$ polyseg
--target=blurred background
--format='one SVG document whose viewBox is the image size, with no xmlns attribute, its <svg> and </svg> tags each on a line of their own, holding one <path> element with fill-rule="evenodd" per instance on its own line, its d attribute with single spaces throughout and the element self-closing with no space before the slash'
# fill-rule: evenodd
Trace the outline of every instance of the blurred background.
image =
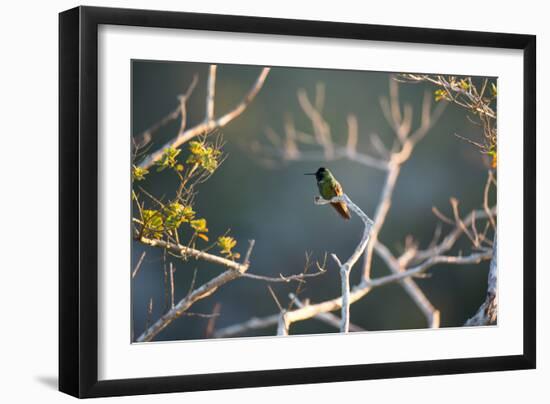
<svg viewBox="0 0 550 404">
<path fill-rule="evenodd" d="M 335 253 L 342 259 L 349 257 L 361 237 L 363 226 L 357 217 L 345 222 L 330 207 L 313 205 L 313 197 L 318 194 L 314 178 L 302 175 L 324 165 L 333 172 L 351 199 L 373 218 L 384 179 L 384 172 L 344 160 L 325 162 L 292 162 L 267 165 L 249 147 L 256 142 L 267 144 L 265 133 L 267 126 L 283 134 L 285 114 L 292 114 L 297 128 L 311 134 L 311 124 L 300 108 L 296 94 L 301 87 L 313 98 L 317 83 L 324 83 L 326 94 L 324 117 L 330 123 L 334 143 L 345 144 L 347 137 L 346 117 L 350 113 L 357 115 L 359 128 L 358 150 L 373 155 L 367 136 L 375 132 L 390 147 L 395 137 L 381 110 L 379 98 L 388 95 L 390 73 L 274 67 L 260 92 L 244 113 L 221 130 L 225 141 L 224 151 L 228 157 L 219 170 L 205 183 L 199 186 L 195 206 L 198 216 L 207 218 L 211 241 L 229 229 L 238 242 L 235 252 L 245 253 L 249 239 L 256 239 L 249 272 L 262 275 L 275 276 L 303 272 L 306 251 L 321 261 L 326 253 Z M 424 249 L 432 239 L 438 220 L 432 212 L 432 205 L 447 214 L 451 213 L 449 197 L 457 197 L 463 215 L 482 205 L 487 168 L 477 148 L 456 137 L 454 133 L 473 139 L 481 139 L 481 129 L 467 120 L 465 111 L 454 105 L 448 105 L 440 120 L 415 149 L 411 158 L 404 165 L 397 183 L 392 206 L 379 238 L 397 255 L 402 253 L 405 237 L 411 233 Z M 178 106 L 177 96 L 185 92 L 196 73 L 199 81 L 187 105 L 188 128 L 204 119 L 208 64 L 147 61 L 132 61 L 132 136 L 138 136 Z M 489 261 L 477 265 L 432 267 L 430 278 L 415 280 L 435 307 L 441 310 L 441 327 L 461 326 L 477 309 L 485 297 Z M 390 330 L 426 328 L 426 319 L 399 284 L 394 283 L 374 290 L 351 307 L 351 322 L 368 330 Z M 194 313 L 211 313 L 216 303 L 222 308 L 215 324 L 217 328 L 276 313 L 278 309 L 264 282 L 243 278 L 226 284 L 211 296 L 196 303 L 190 311 Z M 147 254 L 139 273 L 132 281 L 133 336 L 141 335 L 146 324 L 148 302 L 153 299 L 152 321 L 164 313 L 164 275 L 161 249 L 147 248 L 133 241 L 132 268 L 146 248 Z M 233 108 L 251 87 L 261 70 L 259 66 L 219 65 L 217 72 L 215 114 L 219 116 Z M 196 286 L 224 271 L 222 267 L 195 260 L 184 262 L 171 259 L 175 266 L 175 301 L 187 295 L 195 267 L 197 271 Z M 308 280 L 300 297 L 314 303 L 340 296 L 339 272 L 332 260 L 327 260 L 327 274 Z M 166 328 L 155 340 L 203 339 L 209 319 L 197 316 L 183 316 Z M 146 179 L 138 184 L 154 195 L 171 197 L 177 185 L 174 174 L 152 170 Z M 423 94 L 427 90 L 433 93 L 434 87 L 424 83 L 399 85 L 401 102 L 410 102 L 414 109 L 413 129 L 418 127 Z M 292 324 L 291 334 L 338 332 L 336 328 L 313 319 Z M 153 151 L 177 134 L 179 121 L 164 126 L 153 136 Z M 285 307 L 288 303 L 288 294 L 296 289 L 297 283 L 270 284 Z M 389 274 L 389 270 L 374 254 L 372 278 Z M 462 239 L 451 252 L 470 252 L 470 242 Z M 246 336 L 274 335 L 276 326 L 255 331 Z M 359 281 L 362 260 L 352 272 L 352 286 Z M 443 225 L 444 235 L 452 226 Z"/>
</svg>

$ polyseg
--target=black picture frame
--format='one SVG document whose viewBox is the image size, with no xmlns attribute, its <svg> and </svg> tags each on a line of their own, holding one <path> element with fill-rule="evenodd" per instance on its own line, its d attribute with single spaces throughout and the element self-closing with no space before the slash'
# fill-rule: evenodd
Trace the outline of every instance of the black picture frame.
<svg viewBox="0 0 550 404">
<path fill-rule="evenodd" d="M 536 225 L 535 178 L 536 66 L 536 36 L 526 35 L 344 23 L 143 10 L 80 7 L 59 13 L 59 201 L 59 390 L 77 397 L 95 397 L 313 383 L 494 371 L 536 368 Z M 523 355 L 474 358 L 291 369 L 98 381 L 98 134 L 98 28 L 100 24 L 201 30 L 400 42 L 516 49 L 523 50 L 524 60 L 524 157 L 523 298 Z"/>
</svg>

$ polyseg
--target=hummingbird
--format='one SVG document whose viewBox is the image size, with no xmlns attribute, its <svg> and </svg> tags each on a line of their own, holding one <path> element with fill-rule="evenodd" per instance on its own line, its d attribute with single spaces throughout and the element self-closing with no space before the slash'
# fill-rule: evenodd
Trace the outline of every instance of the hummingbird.
<svg viewBox="0 0 550 404">
<path fill-rule="evenodd" d="M 314 173 L 307 173 L 304 175 L 315 175 L 320 195 L 326 200 L 330 200 L 335 197 L 343 195 L 343 190 L 340 184 L 328 169 L 321 167 Z M 330 203 L 335 209 L 344 219 L 349 220 L 351 217 L 348 206 L 343 202 Z"/>
</svg>

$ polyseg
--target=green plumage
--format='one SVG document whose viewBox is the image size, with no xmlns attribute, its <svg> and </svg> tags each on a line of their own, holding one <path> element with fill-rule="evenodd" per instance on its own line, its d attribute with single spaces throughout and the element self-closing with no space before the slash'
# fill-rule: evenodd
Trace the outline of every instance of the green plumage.
<svg viewBox="0 0 550 404">
<path fill-rule="evenodd" d="M 325 175 L 322 177 L 320 181 L 318 179 L 317 183 L 320 195 L 327 200 L 333 199 L 331 198 L 338 196 L 337 190 L 340 189 L 341 191 L 341 186 L 331 173 L 327 170 Z"/>
</svg>

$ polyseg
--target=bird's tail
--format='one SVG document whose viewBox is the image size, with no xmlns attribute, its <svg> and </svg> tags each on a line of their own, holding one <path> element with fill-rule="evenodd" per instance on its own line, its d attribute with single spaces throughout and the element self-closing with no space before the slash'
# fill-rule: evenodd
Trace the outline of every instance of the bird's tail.
<svg viewBox="0 0 550 404">
<path fill-rule="evenodd" d="M 351 215 L 347 206 L 344 202 L 338 202 L 334 203 L 330 203 L 335 209 L 343 218 L 347 220 L 351 219 Z"/>
</svg>

